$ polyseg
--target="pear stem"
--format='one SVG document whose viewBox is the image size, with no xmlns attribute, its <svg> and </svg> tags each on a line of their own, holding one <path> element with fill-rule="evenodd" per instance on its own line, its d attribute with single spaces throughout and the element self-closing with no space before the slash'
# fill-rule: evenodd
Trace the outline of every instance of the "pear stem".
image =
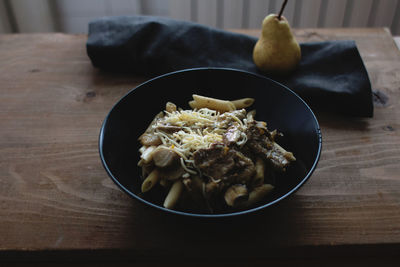
<svg viewBox="0 0 400 267">
<path fill-rule="evenodd" d="M 283 12 L 288 0 L 284 0 L 283 4 L 282 5 L 277 18 L 278 18 L 279 21 L 281 18 L 281 16 Z"/>
</svg>

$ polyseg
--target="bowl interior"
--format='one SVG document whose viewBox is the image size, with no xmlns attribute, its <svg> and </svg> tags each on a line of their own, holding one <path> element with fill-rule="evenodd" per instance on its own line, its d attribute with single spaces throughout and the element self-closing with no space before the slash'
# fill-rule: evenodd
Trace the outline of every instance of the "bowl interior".
<svg viewBox="0 0 400 267">
<path fill-rule="evenodd" d="M 255 97 L 255 102 L 250 109 L 256 109 L 256 119 L 267 122 L 267 127 L 271 130 L 276 129 L 284 134 L 279 143 L 288 150 L 293 152 L 297 160 L 287 171 L 284 175 L 278 176 L 276 187 L 266 200 L 257 207 L 250 210 L 223 214 L 203 215 L 208 216 L 226 216 L 247 213 L 273 204 L 292 193 L 306 181 L 313 171 L 319 158 L 321 147 L 321 138 L 318 122 L 309 107 L 295 94 L 290 90 L 271 80 L 251 73 L 227 69 L 202 68 L 180 71 L 158 77 L 142 84 L 129 92 L 114 106 L 106 118 L 101 129 L 99 144 L 100 153 L 103 164 L 109 175 L 120 188 L 133 197 L 146 203 L 169 212 L 199 216 L 204 216 L 200 213 L 191 213 L 162 209 L 163 198 L 158 197 L 157 192 L 144 195 L 140 194 L 141 181 L 140 177 L 141 171 L 137 165 L 140 145 L 138 139 L 156 114 L 164 109 L 167 101 L 174 102 L 178 107 L 189 109 L 188 101 L 192 99 L 192 94 L 197 94 L 230 100 L 248 97 Z"/>
</svg>

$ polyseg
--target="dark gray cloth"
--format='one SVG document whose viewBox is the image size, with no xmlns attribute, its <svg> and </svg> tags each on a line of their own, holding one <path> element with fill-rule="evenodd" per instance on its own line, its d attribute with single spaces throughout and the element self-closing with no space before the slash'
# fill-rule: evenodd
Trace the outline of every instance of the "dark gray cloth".
<svg viewBox="0 0 400 267">
<path fill-rule="evenodd" d="M 107 71 L 132 73 L 151 77 L 169 72 L 188 68 L 203 67 L 222 67 L 238 69 L 264 75 L 280 82 L 299 94 L 313 109 L 323 111 L 350 116 L 372 117 L 373 113 L 371 86 L 369 77 L 354 41 L 350 40 L 304 43 L 300 44 L 302 55 L 301 62 L 295 71 L 285 76 L 276 77 L 259 72 L 252 60 L 252 50 L 258 38 L 217 29 L 194 23 L 153 16 L 120 16 L 101 18 L 90 22 L 87 44 L 87 53 L 94 66 Z"/>
</svg>

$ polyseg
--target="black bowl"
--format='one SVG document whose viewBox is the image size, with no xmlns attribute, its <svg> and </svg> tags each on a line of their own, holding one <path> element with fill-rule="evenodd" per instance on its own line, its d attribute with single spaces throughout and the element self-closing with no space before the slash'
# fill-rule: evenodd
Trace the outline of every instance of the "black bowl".
<svg viewBox="0 0 400 267">
<path fill-rule="evenodd" d="M 223 217 L 250 213 L 270 206 L 289 196 L 305 183 L 315 169 L 321 153 L 321 135 L 318 121 L 309 107 L 299 96 L 286 87 L 270 79 L 254 74 L 238 70 L 221 68 L 199 68 L 179 71 L 163 75 L 145 82 L 132 90 L 116 103 L 105 119 L 100 132 L 99 147 L 101 160 L 107 172 L 113 181 L 125 192 L 134 198 L 146 204 L 164 211 L 182 215 L 206 217 Z M 192 94 L 198 94 L 223 99 L 232 100 L 247 97 L 251 97 L 256 100 L 252 107 L 256 109 L 256 119 L 266 121 L 270 130 L 276 129 L 284 134 L 284 138 L 278 143 L 288 150 L 293 152 L 297 160 L 277 181 L 274 191 L 261 203 L 256 207 L 246 210 L 216 214 L 195 213 L 162 208 L 162 199 L 151 193 L 144 195 L 140 193 L 141 183 L 141 171 L 137 164 L 139 157 L 139 146 L 138 137 L 143 133 L 155 115 L 164 109 L 166 101 L 171 101 L 181 108 L 189 109 L 188 101 L 192 99 Z"/>
</svg>

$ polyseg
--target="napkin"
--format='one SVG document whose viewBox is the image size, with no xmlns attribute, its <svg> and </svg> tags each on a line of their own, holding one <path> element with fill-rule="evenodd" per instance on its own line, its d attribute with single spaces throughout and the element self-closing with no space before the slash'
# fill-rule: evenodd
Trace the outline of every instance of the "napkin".
<svg viewBox="0 0 400 267">
<path fill-rule="evenodd" d="M 369 78 L 355 42 L 351 40 L 332 41 L 301 43 L 302 58 L 295 71 L 285 76 L 276 77 L 260 72 L 255 65 L 252 59 L 252 50 L 258 38 L 214 28 L 191 22 L 176 20 L 164 17 L 146 16 L 118 16 L 100 18 L 90 22 L 88 38 L 86 45 L 88 55 L 94 67 L 113 72 L 121 72 L 147 76 L 154 76 L 182 69 L 200 67 L 221 67 L 239 69 L 265 76 L 274 79 L 290 88 L 300 96 L 315 110 L 355 117 L 373 117 L 373 108 L 371 86 Z"/>
</svg>

